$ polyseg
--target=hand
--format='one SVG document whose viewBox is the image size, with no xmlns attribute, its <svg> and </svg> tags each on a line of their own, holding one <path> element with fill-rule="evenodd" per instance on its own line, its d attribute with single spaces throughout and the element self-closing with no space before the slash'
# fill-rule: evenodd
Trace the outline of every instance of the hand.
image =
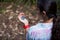
<svg viewBox="0 0 60 40">
<path fill-rule="evenodd" d="M 28 25 L 29 24 L 27 19 L 26 18 L 23 19 L 20 17 L 24 16 L 25 18 L 25 15 L 22 11 L 18 16 L 18 19 L 23 23 L 26 25 Z"/>
</svg>

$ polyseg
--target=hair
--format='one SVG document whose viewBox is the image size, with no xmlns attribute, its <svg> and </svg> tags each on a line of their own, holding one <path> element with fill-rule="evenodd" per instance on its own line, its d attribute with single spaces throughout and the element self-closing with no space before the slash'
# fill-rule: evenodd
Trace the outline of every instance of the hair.
<svg viewBox="0 0 60 40">
<path fill-rule="evenodd" d="M 56 28 L 56 26 L 57 22 L 56 24 L 57 20 L 56 22 L 57 17 L 56 12 L 57 14 L 57 5 L 56 1 L 52 0 L 37 0 L 37 6 L 39 9 L 41 13 L 39 14 L 43 14 L 43 11 L 46 11 L 46 17 L 47 15 L 48 19 L 53 18 L 53 22 L 52 35 L 51 40 L 56 39 L 58 39 L 58 37 L 55 37 L 59 35 L 56 35 L 56 31 L 57 33 Z M 58 30 L 58 29 L 57 28 L 57 30 Z M 60 39 L 60 38 L 59 37 L 59 39 Z"/>
<path fill-rule="evenodd" d="M 44 10 L 45 12 L 46 10 L 46 14 L 49 19 L 52 18 L 57 18 L 56 12 L 57 14 L 57 5 L 55 1 L 49 0 L 37 0 L 37 6 L 39 9 L 42 15 Z"/>
</svg>

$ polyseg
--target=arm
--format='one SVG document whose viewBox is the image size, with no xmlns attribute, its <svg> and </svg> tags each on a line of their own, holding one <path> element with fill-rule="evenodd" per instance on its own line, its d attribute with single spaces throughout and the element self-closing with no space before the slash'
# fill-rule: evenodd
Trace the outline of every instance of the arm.
<svg viewBox="0 0 60 40">
<path fill-rule="evenodd" d="M 23 19 L 20 17 L 24 16 L 25 17 L 24 13 L 22 12 L 18 15 L 18 19 L 24 24 L 23 28 L 26 29 L 26 32 L 30 26 L 29 27 L 29 23 L 27 19 L 25 18 Z"/>
<path fill-rule="evenodd" d="M 27 24 L 24 24 L 23 28 L 26 29 L 27 32 L 30 26 L 29 24 L 25 25 Z"/>
</svg>

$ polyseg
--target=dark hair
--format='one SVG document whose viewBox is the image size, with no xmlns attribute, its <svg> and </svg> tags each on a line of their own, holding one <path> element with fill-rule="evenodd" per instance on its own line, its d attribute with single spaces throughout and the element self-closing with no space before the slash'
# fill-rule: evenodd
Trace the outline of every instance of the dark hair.
<svg viewBox="0 0 60 40">
<path fill-rule="evenodd" d="M 55 1 L 49 0 L 37 0 L 37 7 L 39 8 L 40 12 L 46 11 L 46 14 L 49 19 L 53 17 L 53 18 L 57 18 L 57 14 L 56 16 L 57 10 L 57 5 Z"/>
<path fill-rule="evenodd" d="M 57 10 L 57 5 L 55 1 L 49 0 L 37 0 L 37 7 L 39 8 L 40 12 L 44 13 L 42 12 L 45 11 L 46 11 L 46 14 L 49 19 L 51 18 L 55 18 L 53 19 L 53 23 L 52 34 L 51 40 L 54 40 L 59 38 L 60 39 L 59 37 L 55 37 L 59 35 L 56 35 L 57 31 L 56 30 L 56 23 L 57 25 L 56 21 L 57 15 L 56 16 Z M 58 29 L 57 28 L 57 30 L 58 30 Z"/>
</svg>

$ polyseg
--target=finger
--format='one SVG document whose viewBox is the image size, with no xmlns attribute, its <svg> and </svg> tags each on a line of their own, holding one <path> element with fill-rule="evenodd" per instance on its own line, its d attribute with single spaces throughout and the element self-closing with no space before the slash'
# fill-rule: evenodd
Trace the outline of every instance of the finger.
<svg viewBox="0 0 60 40">
<path fill-rule="evenodd" d="M 19 14 L 19 17 L 24 16 L 26 15 L 22 12 Z"/>
<path fill-rule="evenodd" d="M 22 12 L 18 15 L 24 15 L 24 13 Z"/>
</svg>

